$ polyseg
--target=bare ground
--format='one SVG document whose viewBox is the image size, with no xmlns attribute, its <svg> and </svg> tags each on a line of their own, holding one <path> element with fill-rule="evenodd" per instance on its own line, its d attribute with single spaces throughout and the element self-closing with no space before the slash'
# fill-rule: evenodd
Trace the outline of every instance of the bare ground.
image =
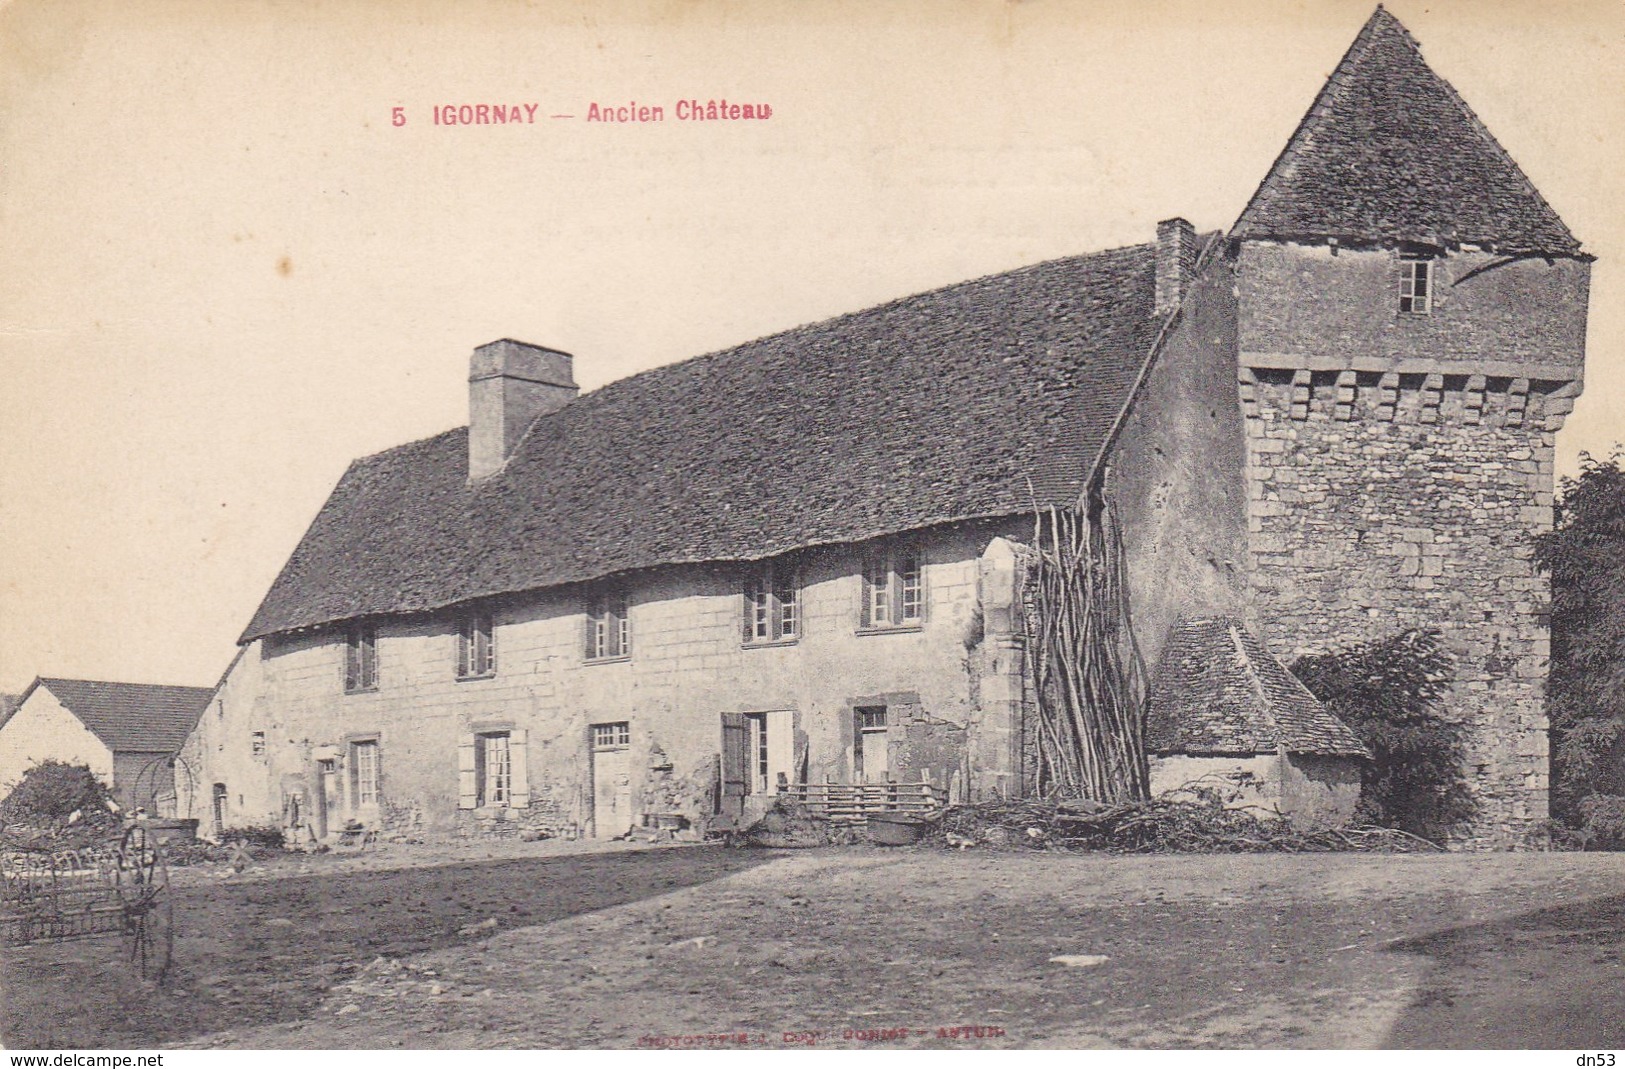
<svg viewBox="0 0 1625 1069">
<path fill-rule="evenodd" d="M 1477 855 L 1113 856 L 863 849 L 775 852 L 703 847 L 613 851 L 526 845 L 492 856 L 395 847 L 367 857 L 278 863 L 240 877 L 195 870 L 178 879 L 178 968 L 163 990 L 132 980 L 118 964 L 116 944 L 80 943 L 7 951 L 0 974 L 0 1033 L 11 1047 L 604 1047 L 721 1045 L 875 1047 L 1625 1047 L 1625 855 Z M 1061 955 L 1104 956 L 1093 965 L 1050 962 Z"/>
</svg>

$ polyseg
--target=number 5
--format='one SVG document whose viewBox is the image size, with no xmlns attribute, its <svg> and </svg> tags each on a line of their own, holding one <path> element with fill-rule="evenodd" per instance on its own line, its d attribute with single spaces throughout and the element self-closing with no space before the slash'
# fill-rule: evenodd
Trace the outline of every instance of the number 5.
<svg viewBox="0 0 1625 1069">
<path fill-rule="evenodd" d="M 392 126 L 399 127 L 406 125 L 406 117 L 403 107 L 394 107 L 392 110 Z"/>
</svg>

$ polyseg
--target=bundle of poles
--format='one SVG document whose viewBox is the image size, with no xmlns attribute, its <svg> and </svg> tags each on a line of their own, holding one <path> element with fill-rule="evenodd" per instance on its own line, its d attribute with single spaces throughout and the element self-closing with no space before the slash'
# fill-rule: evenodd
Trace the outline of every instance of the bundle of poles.
<svg viewBox="0 0 1625 1069">
<path fill-rule="evenodd" d="M 1036 508 L 1028 634 L 1036 691 L 1037 735 L 1037 789 L 1043 796 L 1080 797 L 1116 804 L 1146 800 L 1150 791 L 1144 736 L 1145 671 L 1131 629 L 1123 547 L 1120 534 L 1108 506 L 1083 502 L 1078 508 Z"/>
</svg>

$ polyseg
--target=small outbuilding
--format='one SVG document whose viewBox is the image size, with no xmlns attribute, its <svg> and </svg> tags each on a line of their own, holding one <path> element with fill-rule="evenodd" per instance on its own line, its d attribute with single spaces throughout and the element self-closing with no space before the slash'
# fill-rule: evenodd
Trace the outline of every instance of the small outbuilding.
<svg viewBox="0 0 1625 1069">
<path fill-rule="evenodd" d="M 214 692 L 210 688 L 124 683 L 38 677 L 21 696 L 13 713 L 0 725 L 0 797 L 11 791 L 29 768 L 47 760 L 86 765 L 110 787 L 116 800 L 123 806 L 155 809 L 158 797 L 174 794 L 174 756 L 196 724 Z"/>
<path fill-rule="evenodd" d="M 1147 728 L 1152 793 L 1159 794 L 1192 786 L 1215 786 L 1234 807 L 1253 807 L 1278 813 L 1302 828 L 1340 827 L 1350 822 L 1359 798 L 1362 768 L 1371 755 L 1352 730 L 1323 704 L 1235 618 L 1219 616 L 1178 621 L 1172 630 L 1153 677 Z"/>
</svg>

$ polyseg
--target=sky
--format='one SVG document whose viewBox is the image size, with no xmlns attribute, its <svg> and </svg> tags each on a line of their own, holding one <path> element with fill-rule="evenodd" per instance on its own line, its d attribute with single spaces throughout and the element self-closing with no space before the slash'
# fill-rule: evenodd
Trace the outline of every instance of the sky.
<svg viewBox="0 0 1625 1069">
<path fill-rule="evenodd" d="M 572 352 L 582 388 L 908 294 L 1042 260 L 1150 240 L 1157 220 L 1182 214 L 1203 230 L 1229 227 L 1373 8 L 1368 0 L 1264 3 L 1253 0 L 756 2 L 208 2 L 13 1 L 0 9 L 0 692 L 21 690 L 36 675 L 212 685 L 261 598 L 350 459 L 466 423 L 468 357 L 475 346 L 507 336 Z M 1586 392 L 1558 440 L 1560 474 L 1625 437 L 1625 6 L 1611 0 L 1395 2 L 1389 6 L 1595 256 Z M 535 123 L 437 126 L 437 105 L 537 104 Z M 769 121 L 678 122 L 677 100 L 770 104 Z M 591 124 L 588 107 L 636 102 L 665 106 L 665 123 Z"/>
</svg>

